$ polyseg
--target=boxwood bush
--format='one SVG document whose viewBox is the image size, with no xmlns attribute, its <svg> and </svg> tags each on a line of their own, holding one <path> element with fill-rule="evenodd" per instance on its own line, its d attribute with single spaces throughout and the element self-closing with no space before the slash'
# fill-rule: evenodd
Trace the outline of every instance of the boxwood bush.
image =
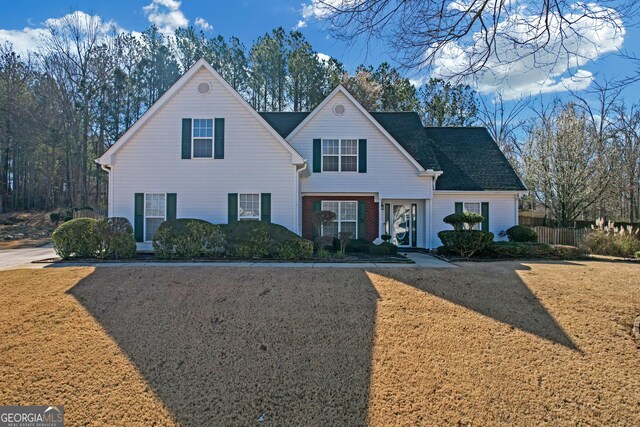
<svg viewBox="0 0 640 427">
<path fill-rule="evenodd" d="M 462 231 L 452 230 L 446 230 L 438 232 L 438 236 L 442 242 L 446 250 L 448 250 L 458 254 L 464 257 L 469 257 L 485 248 L 489 243 L 493 241 L 494 236 L 493 233 L 479 230 L 466 230 Z"/>
<path fill-rule="evenodd" d="M 379 245 L 373 245 L 369 247 L 369 254 L 378 256 L 391 255 L 396 255 L 398 251 L 398 247 L 390 242 L 384 242 Z"/>
<path fill-rule="evenodd" d="M 509 228 L 506 232 L 508 237 L 510 241 L 515 242 L 538 242 L 538 237 L 537 232 L 530 227 L 520 225 L 516 225 Z"/>
<path fill-rule="evenodd" d="M 100 242 L 95 229 L 96 220 L 92 218 L 80 218 L 70 220 L 62 224 L 53 232 L 52 237 L 53 245 L 56 252 L 62 259 L 67 259 L 73 256 L 83 258 L 97 256 L 100 248 Z"/>
<path fill-rule="evenodd" d="M 300 237 L 283 226 L 261 221 L 239 221 L 224 225 L 222 229 L 226 237 L 227 245 L 227 255 L 244 258 L 260 258 L 267 257 L 283 259 L 303 259 L 311 257 L 313 252 L 313 242 Z"/>
<path fill-rule="evenodd" d="M 94 231 L 99 242 L 97 256 L 101 258 L 114 259 L 132 258 L 136 256 L 136 244 L 132 226 L 127 218 L 119 217 L 114 217 L 97 220 L 94 225 Z"/>
<path fill-rule="evenodd" d="M 205 257 L 216 258 L 222 256 L 225 252 L 225 236 L 219 225 L 215 225 L 203 220 L 195 219 L 176 219 L 162 222 L 153 239 L 153 246 L 157 257 L 163 259 L 188 259 L 202 256 Z"/>
</svg>

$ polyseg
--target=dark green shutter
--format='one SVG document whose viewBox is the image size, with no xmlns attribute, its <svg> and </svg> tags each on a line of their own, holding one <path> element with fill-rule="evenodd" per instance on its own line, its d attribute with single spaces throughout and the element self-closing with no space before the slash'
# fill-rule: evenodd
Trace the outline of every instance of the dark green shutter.
<svg viewBox="0 0 640 427">
<path fill-rule="evenodd" d="M 316 200 L 312 202 L 312 215 L 316 212 L 320 212 L 321 210 L 321 202 L 320 200 Z M 315 224 L 314 223 L 313 228 L 313 238 L 317 238 L 320 234 L 320 229 L 319 231 Z M 313 217 L 312 219 L 312 224 L 313 222 Z"/>
<path fill-rule="evenodd" d="M 367 173 L 367 139 L 359 139 L 358 154 L 359 158 L 358 162 L 358 173 Z"/>
<path fill-rule="evenodd" d="M 483 231 L 489 231 L 489 203 L 487 202 L 482 202 L 481 205 L 481 214 L 483 217 L 483 221 L 481 225 L 482 232 Z"/>
<path fill-rule="evenodd" d="M 224 159 L 224 144 L 225 122 L 225 118 L 215 118 L 214 137 L 214 159 Z"/>
<path fill-rule="evenodd" d="M 192 119 L 188 118 L 182 118 L 182 159 L 191 159 L 191 147 L 192 125 Z"/>
<path fill-rule="evenodd" d="M 271 193 L 261 193 L 261 221 L 266 222 L 271 222 Z"/>
<path fill-rule="evenodd" d="M 322 168 L 322 150 L 321 139 L 313 139 L 313 173 L 320 173 Z"/>
<path fill-rule="evenodd" d="M 357 238 L 366 239 L 366 201 L 358 201 L 357 206 L 358 210 L 357 215 Z"/>
<path fill-rule="evenodd" d="M 461 202 L 455 202 L 455 212 L 456 214 L 460 214 L 463 213 L 463 203 Z"/>
<path fill-rule="evenodd" d="M 134 228 L 135 240 L 138 242 L 144 242 L 144 193 L 135 193 L 134 204 L 135 208 L 134 209 L 135 212 L 134 217 Z"/>
<path fill-rule="evenodd" d="M 411 207 L 411 224 L 412 242 L 411 246 L 413 247 L 417 247 L 417 204 L 412 204 Z"/>
<path fill-rule="evenodd" d="M 238 221 L 238 193 L 228 193 L 228 223 L 230 223 Z"/>
<path fill-rule="evenodd" d="M 176 219 L 177 203 L 177 197 L 176 193 L 168 193 L 167 195 L 166 206 L 166 220 L 172 220 Z"/>
<path fill-rule="evenodd" d="M 386 204 L 384 205 L 385 211 L 385 234 L 390 235 L 391 235 L 391 223 L 390 225 L 391 219 L 391 209 L 390 204 Z"/>
</svg>

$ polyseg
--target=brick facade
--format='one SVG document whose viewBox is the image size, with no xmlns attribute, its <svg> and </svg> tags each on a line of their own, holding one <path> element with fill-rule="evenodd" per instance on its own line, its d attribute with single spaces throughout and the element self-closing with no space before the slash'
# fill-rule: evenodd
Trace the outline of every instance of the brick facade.
<svg viewBox="0 0 640 427">
<path fill-rule="evenodd" d="M 313 201 L 362 201 L 366 202 L 366 234 L 365 238 L 370 241 L 374 240 L 378 237 L 379 229 L 379 217 L 380 211 L 379 203 L 375 202 L 373 196 L 302 196 L 302 236 L 308 239 L 313 239 L 313 228 L 312 217 Z"/>
</svg>

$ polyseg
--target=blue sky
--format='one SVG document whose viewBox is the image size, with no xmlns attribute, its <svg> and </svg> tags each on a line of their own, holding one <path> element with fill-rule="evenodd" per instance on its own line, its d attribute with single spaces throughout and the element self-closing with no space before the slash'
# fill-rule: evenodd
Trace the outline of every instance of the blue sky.
<svg viewBox="0 0 640 427">
<path fill-rule="evenodd" d="M 331 38 L 325 24 L 313 17 L 313 0 L 243 0 L 235 1 L 209 0 L 122 0 L 96 1 L 78 0 L 71 2 L 64 0 L 53 0 L 41 1 L 29 0 L 5 1 L 11 7 L 3 7 L 3 12 L 0 16 L 0 39 L 10 39 L 18 49 L 24 49 L 34 44 L 47 19 L 58 18 L 72 11 L 77 10 L 100 16 L 103 21 L 111 21 L 126 31 L 141 31 L 153 22 L 169 30 L 178 25 L 197 25 L 207 29 L 206 34 L 210 36 L 221 34 L 226 37 L 233 35 L 239 37 L 248 47 L 254 39 L 280 25 L 288 30 L 298 26 L 318 52 L 335 57 L 352 70 L 360 63 L 376 65 L 384 61 L 393 62 L 385 47 L 381 44 L 365 47 L 362 43 L 348 44 Z M 578 71 L 596 81 L 606 78 L 620 78 L 634 74 L 636 66 L 628 60 L 621 59 L 616 53 L 608 53 L 557 76 L 543 86 L 544 98 L 566 95 L 566 83 L 582 92 L 588 83 L 577 83 L 569 77 Z M 640 54 L 637 49 L 639 33 L 635 26 L 625 26 L 625 35 L 613 43 L 617 49 Z M 532 93 L 529 80 L 537 80 L 539 76 L 525 75 L 513 80 L 514 89 L 511 96 L 516 99 L 520 92 Z M 637 99 L 640 92 L 637 84 L 627 89 L 625 96 L 628 100 Z M 428 77 L 430 71 L 425 71 L 414 77 Z M 484 90 L 490 94 L 491 90 Z"/>
</svg>

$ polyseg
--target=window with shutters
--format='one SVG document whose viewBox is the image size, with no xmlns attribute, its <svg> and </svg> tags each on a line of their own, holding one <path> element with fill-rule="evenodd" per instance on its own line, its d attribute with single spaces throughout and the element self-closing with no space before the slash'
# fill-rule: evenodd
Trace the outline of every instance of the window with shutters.
<svg viewBox="0 0 640 427">
<path fill-rule="evenodd" d="M 166 209 L 166 194 L 162 193 L 145 193 L 145 207 L 144 211 L 145 221 L 145 241 L 148 242 L 152 241 L 155 234 L 158 228 L 163 221 L 165 221 Z"/>
<path fill-rule="evenodd" d="M 238 194 L 238 220 L 260 220 L 260 193 L 254 194 Z"/>
<path fill-rule="evenodd" d="M 358 139 L 322 139 L 322 172 L 358 172 Z"/>
<path fill-rule="evenodd" d="M 193 158 L 213 158 L 213 119 L 193 119 L 192 144 L 193 150 L 192 154 Z"/>
<path fill-rule="evenodd" d="M 481 215 L 481 203 L 479 202 L 464 202 L 463 205 L 463 211 L 476 214 Z M 473 227 L 474 230 L 480 230 L 481 228 L 481 224 L 475 224 Z M 466 224 L 465 227 L 467 227 Z"/>
<path fill-rule="evenodd" d="M 340 232 L 350 232 L 353 239 L 357 239 L 357 201 L 322 201 L 321 210 L 334 212 L 336 216 L 333 222 L 330 224 L 322 226 L 321 234 L 324 236 L 328 236 L 338 238 Z"/>
</svg>

